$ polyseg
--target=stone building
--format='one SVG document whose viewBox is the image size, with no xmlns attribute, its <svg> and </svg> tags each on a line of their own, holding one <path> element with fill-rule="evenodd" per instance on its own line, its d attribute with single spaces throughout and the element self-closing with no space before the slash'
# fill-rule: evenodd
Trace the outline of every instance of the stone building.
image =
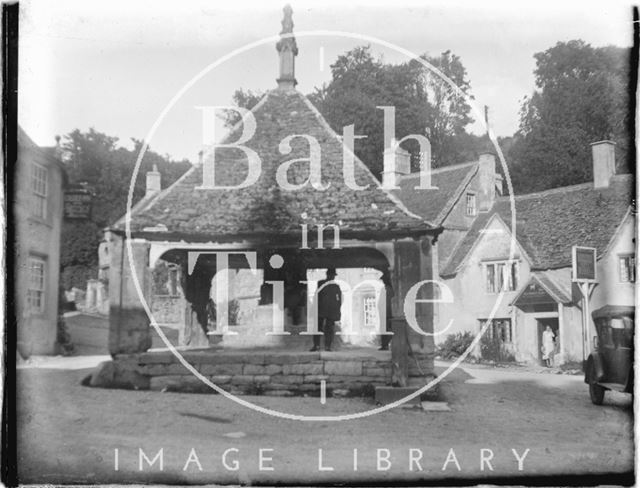
<svg viewBox="0 0 640 488">
<path fill-rule="evenodd" d="M 66 176 L 64 169 L 53 148 L 39 148 L 22 129 L 18 127 L 18 157 L 13 170 L 15 194 L 13 205 L 16 239 L 14 250 L 16 276 L 15 291 L 15 303 L 17 322 L 18 350 L 23 357 L 33 354 L 54 354 L 56 345 L 59 298 L 60 241 L 63 212 L 63 188 Z"/>
<path fill-rule="evenodd" d="M 438 186 L 457 187 L 451 209 L 457 209 L 457 219 L 435 220 L 446 228 L 438 241 L 439 273 L 443 282 L 452 292 L 454 300 L 451 304 L 439 303 L 436 313 L 436 332 L 449 328 L 435 340 L 442 341 L 447 334 L 466 331 L 476 334 L 490 317 L 487 336 L 500 340 L 504 359 L 510 357 L 519 361 L 539 362 L 541 358 L 541 334 L 548 324 L 556 334 L 557 362 L 579 361 L 590 352 L 591 336 L 596 335 L 589 317 L 590 329 L 583 334 L 582 319 L 583 308 L 581 292 L 571 276 L 573 245 L 591 247 L 597 250 L 597 283 L 590 298 L 590 309 L 594 310 L 604 305 L 634 305 L 635 269 L 635 219 L 633 175 L 615 175 L 614 144 L 608 140 L 592 144 L 594 182 L 515 196 L 516 224 L 514 233 L 511 218 L 511 198 L 500 195 L 500 180 L 488 186 L 489 198 L 482 197 L 482 177 L 477 177 L 478 187 L 473 188 L 473 165 L 444 168 L 440 175 L 449 174 L 451 182 L 439 181 Z M 413 205 L 411 199 L 405 198 L 406 205 L 426 218 L 432 215 Z M 484 165 L 493 166 L 490 156 L 482 156 L 478 164 L 478 174 Z M 478 199 L 470 205 L 470 195 L 478 194 Z M 512 236 L 515 244 L 511 254 Z"/>
<path fill-rule="evenodd" d="M 147 174 L 147 195 L 131 209 L 131 238 L 126 237 L 124 217 L 107 229 L 102 247 L 102 272 L 109 276 L 110 323 L 109 350 L 116 360 L 145 352 L 150 347 L 153 331 L 139 291 L 147 305 L 151 302 L 151 278 L 157 263 L 170 263 L 178 272 L 181 292 L 184 296 L 184 329 L 181 344 L 211 348 L 206 354 L 217 356 L 230 347 L 307 351 L 312 339 L 304 333 L 315 328 L 314 279 L 331 266 L 350 278 L 340 285 L 347 288 L 359 277 L 389 272 L 394 293 L 389 314 L 393 324 L 403 324 L 405 299 L 418 284 L 417 299 L 432 298 L 431 288 L 419 282 L 435 279 L 433 243 L 442 229 L 408 210 L 397 197 L 382 187 L 361 160 L 348 152 L 354 163 L 350 177 L 343 167 L 343 153 L 349 150 L 307 98 L 295 89 L 294 63 L 298 50 L 292 31 L 291 8 L 285 8 L 282 36 L 277 45 L 280 71 L 276 86 L 229 133 L 226 138 L 169 188 L 161 189 L 159 178 Z M 414 306 L 418 332 L 399 326 L 406 335 L 393 342 L 393 354 L 405 378 L 408 373 L 407 356 L 410 348 L 423 375 L 433 371 L 433 303 L 422 301 Z M 250 276 L 254 294 L 245 298 L 257 299 L 256 316 L 243 325 L 229 325 L 229 296 L 235 296 L 234 287 Z M 255 121 L 255 132 L 243 145 L 247 151 L 225 145 L 239 140 L 250 117 Z M 386 384 L 391 382 L 391 355 L 383 360 L 388 368 L 374 368 L 380 376 L 366 380 Z M 317 354 L 315 367 L 332 371 L 331 358 Z M 256 175 L 249 171 L 248 153 L 258 155 L 260 172 Z M 339 378 L 346 382 L 351 374 L 362 376 L 362 360 Z M 229 381 L 265 381 L 245 372 Z M 209 323 L 211 297 L 216 297 L 216 324 Z M 138 356 L 138 366 L 155 362 L 158 356 Z M 228 283 L 223 286 L 217 281 L 225 268 Z M 320 164 L 318 175 L 309 163 L 316 157 Z M 215 253 L 228 252 L 228 262 L 221 261 Z M 287 335 L 271 335 L 274 325 Z M 309 353 L 299 355 L 301 362 L 310 362 Z M 243 357 L 250 363 L 255 352 Z M 318 374 L 308 381 L 318 384 Z"/>
</svg>

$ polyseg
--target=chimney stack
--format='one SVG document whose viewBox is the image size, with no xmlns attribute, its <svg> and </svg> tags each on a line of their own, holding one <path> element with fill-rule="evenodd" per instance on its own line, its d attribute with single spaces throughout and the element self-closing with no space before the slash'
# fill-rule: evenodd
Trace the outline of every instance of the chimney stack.
<svg viewBox="0 0 640 488">
<path fill-rule="evenodd" d="M 608 140 L 591 143 L 592 151 L 593 177 L 593 182 L 594 188 L 606 188 L 609 186 L 611 178 L 616 173 L 615 164 L 615 142 Z"/>
<path fill-rule="evenodd" d="M 282 22 L 282 30 L 280 34 L 281 37 L 276 46 L 279 56 L 279 78 L 276 80 L 280 89 L 289 91 L 295 89 L 297 82 L 295 78 L 295 57 L 298 53 L 295 37 L 293 37 L 293 31 L 292 10 L 291 6 L 287 4 L 283 9 L 284 15 Z"/>
<path fill-rule="evenodd" d="M 492 153 L 482 153 L 479 157 L 478 175 L 480 192 L 478 200 L 478 207 L 479 211 L 489 211 L 493 205 L 495 199 L 496 187 L 496 164 L 495 155 Z"/>
<path fill-rule="evenodd" d="M 383 161 L 383 171 L 382 188 L 387 189 L 395 189 L 399 188 L 398 184 L 399 180 L 399 176 L 410 174 L 411 170 L 410 156 L 409 152 L 400 147 L 395 140 L 392 140 L 390 148 L 385 149 Z"/>
<path fill-rule="evenodd" d="M 153 170 L 146 173 L 146 188 L 145 197 L 151 196 L 151 195 L 159 193 L 161 190 L 161 174 L 158 170 L 156 165 L 154 163 Z"/>
</svg>

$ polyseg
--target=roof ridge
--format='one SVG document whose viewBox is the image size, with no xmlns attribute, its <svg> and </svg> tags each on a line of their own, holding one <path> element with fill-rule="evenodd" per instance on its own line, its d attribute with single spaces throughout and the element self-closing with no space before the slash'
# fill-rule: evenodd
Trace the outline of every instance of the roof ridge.
<svg viewBox="0 0 640 488">
<path fill-rule="evenodd" d="M 145 196 L 138 202 L 130 207 L 130 212 L 132 216 L 134 211 L 140 210 L 145 211 L 150 209 L 169 194 L 172 189 L 180 184 L 197 169 L 201 169 L 200 164 L 192 164 L 191 167 L 184 172 L 177 180 L 163 190 L 153 195 Z M 220 142 L 214 144 L 224 144 L 233 133 L 239 128 L 241 123 L 244 125 L 246 112 L 241 118 L 233 127 L 229 129 Z M 265 103 L 270 93 L 276 89 L 272 89 L 267 91 L 263 96 L 248 112 L 254 113 L 259 107 Z M 126 212 L 107 228 L 113 227 L 122 224 L 128 212 Z M 144 201 L 145 205 L 141 205 Z"/>
<path fill-rule="evenodd" d="M 464 168 L 464 167 L 476 165 L 479 161 L 472 161 L 468 162 L 431 169 L 431 175 L 453 170 Z M 404 175 L 400 175 L 399 180 L 414 178 L 420 176 L 421 173 L 419 172 L 414 172 Z"/>
<path fill-rule="evenodd" d="M 513 198 L 521 200 L 540 197 L 542 196 L 570 191 L 576 191 L 592 187 L 593 183 L 592 182 L 584 183 L 562 187 L 558 187 L 525 194 L 511 195 L 503 196 L 496 198 L 496 202 L 501 201 L 501 202 L 508 201 L 513 197 Z"/>
<path fill-rule="evenodd" d="M 600 190 L 593 187 L 593 182 L 587 182 L 561 187 L 557 187 L 530 193 L 524 194 L 513 195 L 513 198 L 520 200 L 531 198 L 541 197 L 546 195 L 559 193 L 569 191 L 576 191 L 590 188 L 596 190 Z M 634 175 L 630 173 L 623 173 L 619 174 L 615 174 L 610 178 L 617 180 L 622 180 L 631 179 Z M 496 202 L 510 201 L 511 195 L 496 197 Z M 599 188 L 605 190 L 610 187 Z"/>
</svg>

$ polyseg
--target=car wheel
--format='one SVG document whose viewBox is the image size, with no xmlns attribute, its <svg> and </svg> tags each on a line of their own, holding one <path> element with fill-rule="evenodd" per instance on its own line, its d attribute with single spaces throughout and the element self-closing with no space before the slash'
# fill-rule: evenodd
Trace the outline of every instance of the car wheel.
<svg viewBox="0 0 640 488">
<path fill-rule="evenodd" d="M 605 392 L 605 388 L 597 384 L 595 380 L 596 375 L 593 366 L 591 367 L 589 378 L 589 391 L 591 400 L 593 404 L 598 405 L 602 405 L 604 398 Z"/>
</svg>

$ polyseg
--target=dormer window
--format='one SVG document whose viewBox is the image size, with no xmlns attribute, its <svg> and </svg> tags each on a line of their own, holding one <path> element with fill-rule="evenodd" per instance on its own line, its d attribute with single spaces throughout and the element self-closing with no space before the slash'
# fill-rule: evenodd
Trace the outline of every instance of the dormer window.
<svg viewBox="0 0 640 488">
<path fill-rule="evenodd" d="M 476 195 L 473 193 L 467 193 L 466 196 L 466 215 L 469 216 L 476 216 L 477 214 Z"/>
</svg>

